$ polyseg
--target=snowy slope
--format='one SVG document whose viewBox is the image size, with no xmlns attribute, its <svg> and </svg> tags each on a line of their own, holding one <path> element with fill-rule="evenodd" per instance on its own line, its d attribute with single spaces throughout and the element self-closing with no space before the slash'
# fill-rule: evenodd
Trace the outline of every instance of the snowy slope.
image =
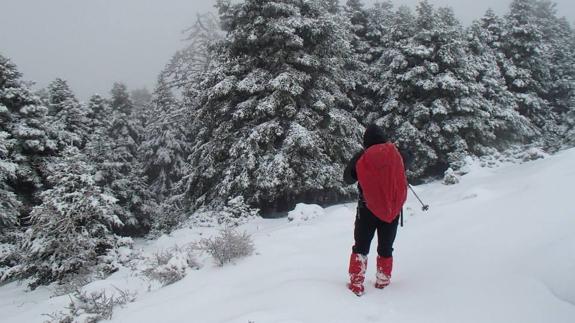
<svg viewBox="0 0 575 323">
<path fill-rule="evenodd" d="M 400 229 L 396 244 L 393 284 L 382 291 L 373 287 L 375 272 L 375 243 L 370 256 L 366 294 L 358 298 L 345 288 L 355 209 L 354 203 L 323 209 L 303 208 L 310 219 L 290 222 L 286 219 L 259 220 L 244 227 L 253 235 L 257 254 L 220 268 L 207 259 L 203 259 L 204 266 L 175 284 L 148 292 L 143 281 L 125 269 L 104 281 L 93 283 L 90 288 L 112 285 L 139 291 L 136 302 L 116 311 L 112 322 L 201 322 L 263 323 L 372 322 L 558 322 L 575 323 L 575 210 L 572 204 L 575 179 L 575 150 L 569 150 L 542 160 L 492 169 L 476 167 L 456 185 L 450 186 L 434 183 L 416 187 L 417 192 L 432 206 L 428 213 L 421 212 L 416 200 L 410 195 L 405 227 Z M 67 303 L 67 297 L 48 298 L 46 288 L 24 294 L 21 286 L 10 284 L 0 288 L 1 322 L 43 322 L 40 314 L 54 312 Z M 144 247 L 147 252 L 173 245 L 198 240 L 199 232 L 188 229 L 149 243 Z"/>
</svg>

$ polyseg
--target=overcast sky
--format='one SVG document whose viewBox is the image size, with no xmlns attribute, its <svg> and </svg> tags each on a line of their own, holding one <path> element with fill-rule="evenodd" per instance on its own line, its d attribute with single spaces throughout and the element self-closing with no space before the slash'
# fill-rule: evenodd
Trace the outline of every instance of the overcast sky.
<svg viewBox="0 0 575 323">
<path fill-rule="evenodd" d="M 212 12 L 214 0 L 0 0 L 0 53 L 10 58 L 24 74 L 24 79 L 36 82 L 38 86 L 45 86 L 56 77 L 66 79 L 79 98 L 84 99 L 95 93 L 107 95 L 114 81 L 124 81 L 131 89 L 145 87 L 152 90 L 159 72 L 175 51 L 184 46 L 182 31 L 193 23 L 196 13 Z M 437 6 L 450 5 L 464 25 L 481 16 L 490 7 L 502 15 L 506 10 L 511 0 L 429 0 Z M 575 19 L 575 0 L 556 0 L 559 16 L 565 16 L 573 23 Z M 395 5 L 406 4 L 414 7 L 418 0 L 394 0 Z M 367 5 L 377 1 L 363 0 Z"/>
</svg>

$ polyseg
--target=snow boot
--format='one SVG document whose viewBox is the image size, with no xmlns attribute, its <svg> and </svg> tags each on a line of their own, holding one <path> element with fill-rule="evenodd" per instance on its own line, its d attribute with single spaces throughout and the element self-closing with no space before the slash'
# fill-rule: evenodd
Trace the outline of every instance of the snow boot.
<svg viewBox="0 0 575 323">
<path fill-rule="evenodd" d="M 393 264 L 393 258 L 391 257 L 386 258 L 379 256 L 377 258 L 377 268 L 375 288 L 382 289 L 390 284 L 391 275 Z"/>
<path fill-rule="evenodd" d="M 363 283 L 365 278 L 365 273 L 367 266 L 367 256 L 362 255 L 360 254 L 352 253 L 350 259 L 349 270 L 350 282 L 347 286 L 352 292 L 358 296 L 363 295 L 364 291 Z"/>
</svg>

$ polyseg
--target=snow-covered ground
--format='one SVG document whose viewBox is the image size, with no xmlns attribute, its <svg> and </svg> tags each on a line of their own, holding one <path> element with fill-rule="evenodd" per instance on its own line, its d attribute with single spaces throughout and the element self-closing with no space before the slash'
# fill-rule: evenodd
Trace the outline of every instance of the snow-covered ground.
<svg viewBox="0 0 575 323">
<path fill-rule="evenodd" d="M 427 213 L 421 212 L 417 200 L 410 194 L 404 228 L 399 229 L 395 251 L 395 267 L 392 285 L 383 290 L 373 288 L 375 272 L 375 238 L 369 261 L 366 294 L 358 298 L 345 288 L 355 209 L 354 203 L 322 209 L 300 206 L 289 219 L 257 220 L 242 227 L 253 235 L 256 254 L 219 268 L 208 257 L 200 258 L 203 268 L 192 271 L 181 281 L 163 288 L 150 288 L 149 283 L 126 268 L 105 280 L 92 283 L 87 287 L 94 289 L 113 286 L 138 292 L 137 300 L 114 312 L 113 322 L 197 322 L 201 323 L 222 322 L 240 323 L 397 322 L 522 322 L 575 323 L 575 213 L 573 188 L 575 181 L 575 150 L 571 149 L 542 160 L 496 168 L 475 168 L 456 185 L 449 186 L 433 183 L 416 187 L 417 192 L 432 207 Z M 41 314 L 59 311 L 70 301 L 66 296 L 52 297 L 50 288 L 40 288 L 33 292 L 25 292 L 22 285 L 8 284 L 0 288 L 0 322 L 42 322 L 47 318 Z M 194 241 L 214 231 L 184 229 L 154 241 L 141 243 L 144 254 Z"/>
</svg>

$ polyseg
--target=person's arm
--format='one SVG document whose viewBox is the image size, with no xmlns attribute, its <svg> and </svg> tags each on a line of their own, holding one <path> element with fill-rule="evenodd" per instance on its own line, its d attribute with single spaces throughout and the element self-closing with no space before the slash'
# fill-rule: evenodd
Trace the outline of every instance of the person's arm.
<svg viewBox="0 0 575 323">
<path fill-rule="evenodd" d="M 355 183 L 357 180 L 357 176 L 355 167 L 358 160 L 361 156 L 363 154 L 363 150 L 354 155 L 350 161 L 347 165 L 344 171 L 344 174 L 343 179 L 345 183 L 350 185 Z"/>
</svg>

